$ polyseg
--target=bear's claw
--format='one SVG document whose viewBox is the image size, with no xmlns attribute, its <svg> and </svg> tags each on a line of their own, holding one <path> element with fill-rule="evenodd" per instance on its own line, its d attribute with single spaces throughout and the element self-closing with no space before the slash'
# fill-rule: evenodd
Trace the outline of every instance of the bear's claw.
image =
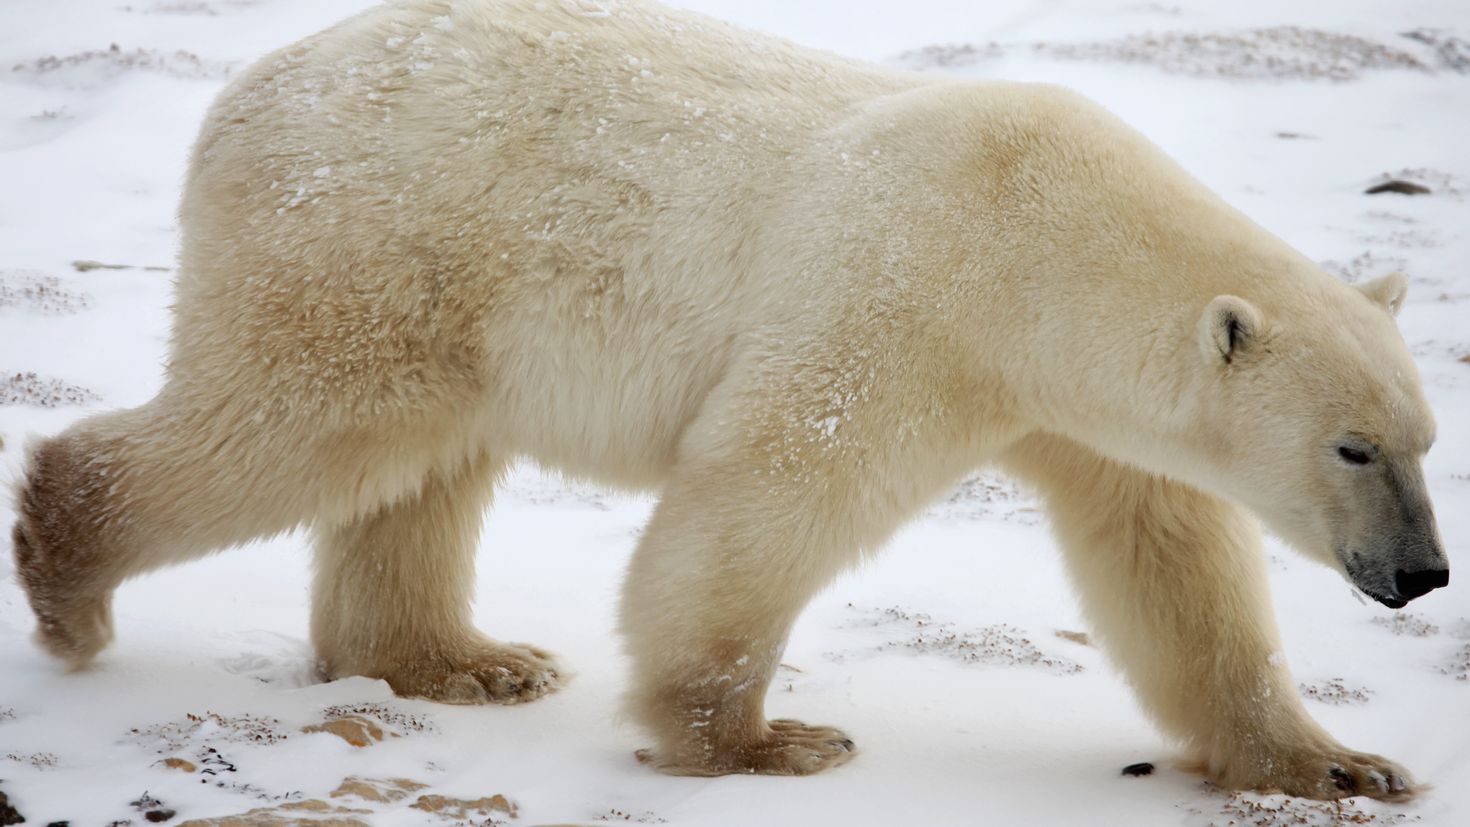
<svg viewBox="0 0 1470 827">
<path fill-rule="evenodd" d="M 831 727 L 811 725 L 795 720 L 779 719 L 768 722 L 769 734 L 757 743 L 695 751 L 701 760 L 695 761 L 662 758 L 657 751 L 645 749 L 636 752 L 638 760 L 673 775 L 714 776 L 732 774 L 790 775 L 797 776 L 814 774 L 844 764 L 857 753 L 854 741 L 840 730 Z"/>
<path fill-rule="evenodd" d="M 568 675 L 550 654 L 538 648 L 522 644 L 482 641 L 466 647 L 418 661 L 383 677 L 400 697 L 414 697 L 450 704 L 514 704 L 533 701 L 559 688 Z"/>
</svg>

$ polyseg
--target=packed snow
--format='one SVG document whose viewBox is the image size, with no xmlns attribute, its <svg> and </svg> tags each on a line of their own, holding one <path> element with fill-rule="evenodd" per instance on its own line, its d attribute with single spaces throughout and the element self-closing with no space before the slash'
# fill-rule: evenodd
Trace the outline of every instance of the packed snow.
<svg viewBox="0 0 1470 827">
<path fill-rule="evenodd" d="M 1395 758 L 1434 787 L 1412 804 L 1326 803 L 1220 792 L 1172 764 L 1178 752 L 1155 733 L 1087 635 L 1037 504 L 1008 481 L 980 472 L 906 528 L 877 561 L 837 582 L 802 615 L 767 703 L 771 714 L 844 727 L 863 750 L 853 762 L 814 778 L 663 777 L 634 760 L 647 738 L 618 716 L 627 669 L 613 630 L 619 579 L 654 500 L 611 494 L 521 466 L 499 491 L 479 560 L 478 624 L 493 635 L 555 650 L 577 673 L 560 693 L 516 707 L 453 707 L 394 698 L 382 681 L 317 682 L 307 636 L 308 538 L 298 533 L 127 583 L 116 596 L 117 641 L 91 668 L 69 674 L 29 643 L 32 621 L 9 554 L 10 502 L 0 505 L 0 793 L 32 824 L 168 823 L 253 812 L 252 820 L 338 816 L 379 824 L 903 825 L 908 824 L 1289 825 L 1470 823 L 1470 604 L 1460 583 L 1395 612 L 1356 598 L 1340 577 L 1273 543 L 1267 548 L 1286 657 L 1312 714 L 1346 745 Z M 1064 83 L 1092 96 L 1137 126 L 1227 199 L 1340 277 L 1354 282 L 1402 269 L 1413 283 L 1401 321 L 1441 426 L 1426 468 L 1453 567 L 1470 566 L 1470 138 L 1470 8 L 1461 0 L 995 0 L 688 0 L 681 4 L 818 47 L 919 71 Z M 0 22 L 0 480 L 18 477 L 25 442 L 93 412 L 143 403 L 161 387 L 179 190 L 188 149 L 210 98 L 251 60 L 371 4 L 354 0 L 5 0 Z M 841 419 L 816 415 L 824 439 L 840 433 Z M 1144 761 L 1158 769 L 1136 778 L 1121 769 Z M 615 3 L 584 3 L 592 14 L 609 14 Z"/>
</svg>

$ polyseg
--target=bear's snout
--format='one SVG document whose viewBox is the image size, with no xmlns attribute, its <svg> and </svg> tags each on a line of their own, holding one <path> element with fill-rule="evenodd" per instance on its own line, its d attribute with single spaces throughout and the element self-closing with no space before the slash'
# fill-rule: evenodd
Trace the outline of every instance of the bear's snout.
<svg viewBox="0 0 1470 827">
<path fill-rule="evenodd" d="M 1396 590 L 1404 600 L 1413 600 L 1435 589 L 1446 586 L 1449 581 L 1449 568 L 1430 568 L 1411 572 L 1400 569 L 1396 570 L 1394 582 Z"/>
<path fill-rule="evenodd" d="M 1364 593 L 1378 602 L 1392 609 L 1400 609 L 1409 602 L 1449 583 L 1449 562 L 1436 543 L 1413 543 L 1406 546 L 1398 546 L 1391 554 L 1352 554 L 1347 556 L 1345 568 L 1350 580 Z"/>
</svg>

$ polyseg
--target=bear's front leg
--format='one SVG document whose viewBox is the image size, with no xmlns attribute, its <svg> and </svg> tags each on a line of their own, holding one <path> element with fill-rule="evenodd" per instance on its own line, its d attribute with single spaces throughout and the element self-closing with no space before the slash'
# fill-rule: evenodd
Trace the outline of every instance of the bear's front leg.
<svg viewBox="0 0 1470 827">
<path fill-rule="evenodd" d="M 727 385 L 689 429 L 680 460 L 632 561 L 621 605 L 621 625 L 634 666 L 629 712 L 654 735 L 656 744 L 641 757 L 668 773 L 694 775 L 745 773 L 807 775 L 845 763 L 854 755 L 853 741 L 838 729 L 764 717 L 765 694 L 793 623 L 808 601 L 841 571 L 884 542 L 896 526 L 975 464 L 975 457 L 957 448 L 950 418 L 921 412 L 942 410 L 907 380 L 929 374 L 900 365 L 890 372 L 858 368 L 754 377 L 742 384 L 743 394 Z M 839 385 L 852 377 L 875 377 L 871 388 L 856 390 Z M 830 411 L 833 398 L 854 400 L 839 411 Z M 812 358 L 810 364 L 833 365 L 834 358 Z"/>
<path fill-rule="evenodd" d="M 1270 605 L 1263 553 L 1256 524 L 1235 507 L 1188 486 L 1123 466 L 1061 437 L 1035 436 L 1022 441 L 1006 455 L 1006 467 L 1040 487 L 1087 616 L 1110 657 L 1121 667 L 1145 709 L 1166 732 L 1187 742 L 1207 776 L 1220 786 L 1331 800 L 1362 794 L 1379 799 L 1404 799 L 1416 791 L 1405 769 L 1383 757 L 1348 750 L 1325 732 L 1304 710 L 1284 662 Z"/>
<path fill-rule="evenodd" d="M 692 473 L 670 485 L 645 533 L 630 570 L 622 604 L 621 625 L 634 661 L 635 685 L 629 697 L 630 712 L 655 736 L 656 747 L 639 752 L 640 759 L 672 774 L 708 776 L 741 773 L 808 775 L 845 763 L 856 752 L 852 740 L 835 728 L 764 718 L 764 698 L 793 622 L 810 597 L 857 553 L 814 514 L 803 520 L 758 488 L 771 482 L 749 478 L 750 468 Z"/>
</svg>

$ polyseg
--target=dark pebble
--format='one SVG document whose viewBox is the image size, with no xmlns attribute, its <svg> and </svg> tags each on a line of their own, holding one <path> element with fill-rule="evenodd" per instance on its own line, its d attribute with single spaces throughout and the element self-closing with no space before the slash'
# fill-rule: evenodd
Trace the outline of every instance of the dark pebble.
<svg viewBox="0 0 1470 827">
<path fill-rule="evenodd" d="M 1122 775 L 1132 777 L 1141 777 L 1151 775 L 1155 768 L 1153 764 L 1148 762 L 1142 762 L 1126 766 L 1122 770 Z"/>
<path fill-rule="evenodd" d="M 14 825 L 24 823 L 25 819 L 14 807 L 9 804 L 7 795 L 0 791 L 0 826 Z"/>
<path fill-rule="evenodd" d="M 1395 193 L 1409 195 L 1428 194 L 1432 191 L 1427 187 L 1417 183 L 1395 179 L 1376 185 L 1365 190 L 1365 194 Z"/>
<path fill-rule="evenodd" d="M 159 809 L 148 811 L 145 815 L 145 819 L 150 822 L 157 823 L 165 822 L 171 819 L 176 815 L 176 811 L 171 809 Z"/>
</svg>

